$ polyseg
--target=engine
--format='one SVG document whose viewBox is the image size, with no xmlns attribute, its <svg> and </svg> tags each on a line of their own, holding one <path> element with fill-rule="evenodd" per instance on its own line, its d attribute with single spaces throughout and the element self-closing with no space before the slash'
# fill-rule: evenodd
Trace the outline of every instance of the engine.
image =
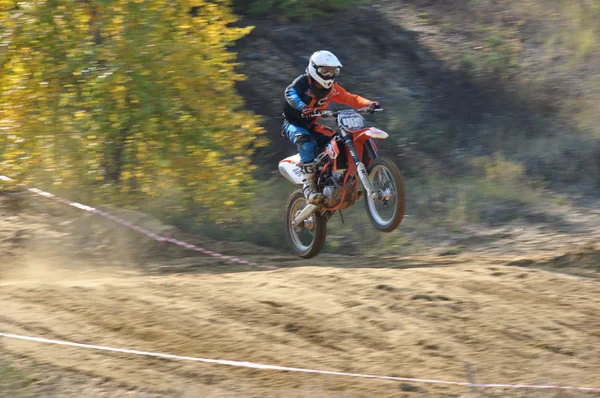
<svg viewBox="0 0 600 398">
<path fill-rule="evenodd" d="M 328 207 L 333 207 L 339 204 L 342 199 L 343 193 L 343 177 L 345 170 L 339 171 L 333 171 L 325 178 L 324 185 L 322 192 L 325 197 Z"/>
<path fill-rule="evenodd" d="M 330 207 L 336 206 L 341 201 L 342 189 L 336 188 L 333 184 L 331 185 L 327 185 L 323 190 L 323 194 L 326 198 L 327 204 Z"/>
</svg>

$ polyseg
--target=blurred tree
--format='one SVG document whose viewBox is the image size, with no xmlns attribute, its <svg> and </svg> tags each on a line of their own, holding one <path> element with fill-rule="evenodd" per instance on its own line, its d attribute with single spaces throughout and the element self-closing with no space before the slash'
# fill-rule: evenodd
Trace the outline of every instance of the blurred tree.
<svg viewBox="0 0 600 398">
<path fill-rule="evenodd" d="M 134 203 L 150 196 L 177 195 L 183 208 L 196 204 L 210 209 L 214 219 L 224 216 L 250 195 L 248 185 L 252 183 L 250 157 L 255 147 L 263 144 L 257 116 L 243 111 L 243 102 L 233 85 L 244 77 L 234 72 L 236 54 L 228 51 L 228 46 L 249 32 L 250 28 L 236 28 L 229 25 L 236 20 L 225 0 L 170 1 L 166 0 L 86 0 L 82 1 L 54 0 L 23 2 L 0 0 L 0 104 L 0 171 L 23 181 L 68 188 L 77 187 L 81 193 L 86 185 L 94 195 L 120 204 Z"/>
<path fill-rule="evenodd" d="M 232 0 L 233 7 L 238 13 L 255 17 L 270 17 L 274 16 L 283 17 L 293 20 L 297 20 L 305 22 L 312 22 L 316 18 L 330 16 L 338 11 L 360 3 L 368 2 L 371 0 L 330 0 L 326 1 L 316 0 Z"/>
</svg>

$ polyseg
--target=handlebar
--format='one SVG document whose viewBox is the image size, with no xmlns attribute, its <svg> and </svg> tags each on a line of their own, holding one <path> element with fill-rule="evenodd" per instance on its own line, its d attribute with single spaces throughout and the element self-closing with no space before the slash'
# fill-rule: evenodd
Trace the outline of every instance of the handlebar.
<svg viewBox="0 0 600 398">
<path fill-rule="evenodd" d="M 323 110 L 317 109 L 313 112 L 312 116 L 314 117 L 318 116 L 325 117 L 337 117 L 338 115 L 341 111 L 335 111 L 327 109 Z M 381 108 L 375 109 L 372 109 L 368 107 L 364 107 L 366 108 L 357 109 L 356 111 L 357 113 L 366 114 L 372 114 L 376 112 L 381 112 L 385 109 Z"/>
</svg>

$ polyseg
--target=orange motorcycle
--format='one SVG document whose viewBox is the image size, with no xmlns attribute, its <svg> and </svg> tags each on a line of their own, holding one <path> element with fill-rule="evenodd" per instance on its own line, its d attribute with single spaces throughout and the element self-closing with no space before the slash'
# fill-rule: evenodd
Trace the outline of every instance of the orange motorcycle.
<svg viewBox="0 0 600 398">
<path fill-rule="evenodd" d="M 286 205 L 285 228 L 287 242 L 294 253 L 303 258 L 315 257 L 321 250 L 326 240 L 327 222 L 335 212 L 347 209 L 364 196 L 366 211 L 373 225 L 382 232 L 392 232 L 400 225 L 405 213 L 405 192 L 403 179 L 395 163 L 389 159 L 378 157 L 375 139 L 385 139 L 389 137 L 387 133 L 374 127 L 365 127 L 365 120 L 361 114 L 374 113 L 370 108 L 357 110 L 343 110 L 339 111 L 321 110 L 314 116 L 335 117 L 338 130 L 316 159 L 316 171 L 315 176 L 317 188 L 324 196 L 324 200 L 318 204 L 309 204 L 305 198 L 301 188 L 290 194 Z M 300 162 L 300 155 L 294 155 L 280 161 L 279 170 L 282 175 L 296 185 L 303 185 L 301 169 L 297 166 Z M 359 190 L 359 180 L 365 190 Z M 376 108 L 375 113 L 383 110 Z"/>
</svg>

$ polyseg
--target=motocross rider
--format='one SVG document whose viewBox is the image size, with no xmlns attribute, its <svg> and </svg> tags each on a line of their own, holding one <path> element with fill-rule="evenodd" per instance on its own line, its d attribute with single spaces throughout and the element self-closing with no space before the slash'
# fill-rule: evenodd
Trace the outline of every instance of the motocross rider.
<svg viewBox="0 0 600 398">
<path fill-rule="evenodd" d="M 379 102 L 370 100 L 348 92 L 334 81 L 336 77 L 340 72 L 342 65 L 336 56 L 328 51 L 316 51 L 310 58 L 306 73 L 299 76 L 285 89 L 284 120 L 282 134 L 289 141 L 296 145 L 301 158 L 299 166 L 303 173 L 303 191 L 308 203 L 319 203 L 323 198 L 323 194 L 317 191 L 316 183 L 314 178 L 317 147 L 323 147 L 336 132 L 329 127 L 318 123 L 320 117 L 312 114 L 318 109 L 326 109 L 331 101 L 347 105 L 356 109 L 368 107 L 372 110 L 380 108 Z"/>
</svg>

